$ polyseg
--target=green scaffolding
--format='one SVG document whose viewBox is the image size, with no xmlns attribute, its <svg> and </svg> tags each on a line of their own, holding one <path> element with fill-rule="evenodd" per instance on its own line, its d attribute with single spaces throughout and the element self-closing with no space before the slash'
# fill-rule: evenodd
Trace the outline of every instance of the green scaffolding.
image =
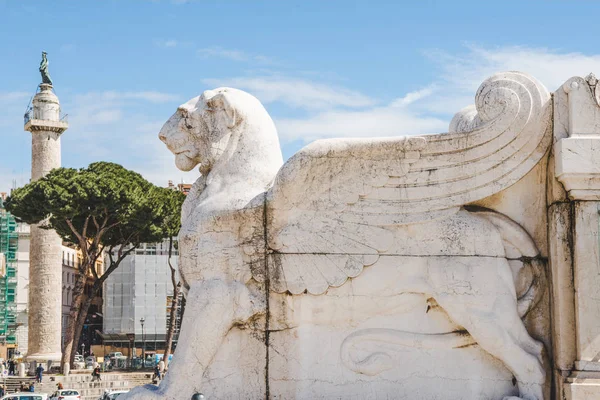
<svg viewBox="0 0 600 400">
<path fill-rule="evenodd" d="M 4 257 L 5 263 L 0 262 L 0 265 L 4 264 L 6 266 L 0 272 L 0 341 L 8 344 L 12 344 L 16 343 L 17 311 L 16 307 L 17 267 L 17 255 L 18 239 L 17 224 L 15 219 L 10 213 L 5 210 L 1 198 L 0 201 L 0 257 Z"/>
</svg>

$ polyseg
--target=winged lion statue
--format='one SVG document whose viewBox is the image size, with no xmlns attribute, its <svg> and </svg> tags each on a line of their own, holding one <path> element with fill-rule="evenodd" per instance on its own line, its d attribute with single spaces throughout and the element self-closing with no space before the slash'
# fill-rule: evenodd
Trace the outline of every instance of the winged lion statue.
<svg viewBox="0 0 600 400">
<path fill-rule="evenodd" d="M 364 291 L 412 292 L 426 294 L 463 330 L 430 338 L 430 342 L 443 340 L 455 347 L 475 343 L 502 362 L 517 381 L 519 399 L 543 400 L 546 377 L 542 344 L 531 337 L 521 319 L 540 299 L 543 266 L 536 259 L 540 252 L 522 227 L 500 214 L 468 207 L 472 203 L 507 189 L 530 171 L 545 155 L 552 138 L 548 130 L 550 93 L 534 79 L 517 71 L 492 75 L 478 89 L 475 105 L 462 110 L 452 120 L 449 133 L 421 136 L 319 140 L 307 146 L 283 163 L 276 127 L 262 104 L 250 94 L 231 88 L 211 89 L 181 105 L 160 131 L 159 137 L 174 154 L 177 167 L 186 172 L 198 167 L 201 174 L 189 193 L 182 210 L 182 228 L 179 235 L 179 269 L 187 290 L 187 307 L 177 349 L 165 379 L 158 388 L 137 388 L 126 397 L 132 399 L 188 399 L 203 388 L 202 378 L 230 329 L 266 314 L 269 292 L 300 296 L 310 293 L 318 303 L 319 296 L 352 280 L 359 284 L 365 269 L 382 276 Z M 349 336 L 339 350 L 345 366 L 358 374 L 374 375 L 391 366 L 379 357 L 361 358 L 351 353 L 355 343 L 384 336 L 391 340 L 412 340 L 400 332 L 365 330 Z M 508 260 L 509 248 L 525 261 L 516 266 Z M 529 271 L 524 284 L 519 282 L 521 272 Z M 429 341 L 414 339 L 422 345 Z"/>
</svg>

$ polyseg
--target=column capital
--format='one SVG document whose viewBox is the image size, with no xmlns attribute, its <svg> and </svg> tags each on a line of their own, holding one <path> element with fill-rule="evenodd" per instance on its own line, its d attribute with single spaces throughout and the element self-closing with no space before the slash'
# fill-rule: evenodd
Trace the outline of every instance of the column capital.
<svg viewBox="0 0 600 400">
<path fill-rule="evenodd" d="M 566 130 L 566 137 L 559 138 L 555 145 L 555 173 L 557 178 L 564 186 L 572 200 L 591 200 L 600 201 L 600 88 L 595 75 L 591 74 L 586 77 L 573 77 L 564 83 L 555 94 L 556 109 L 558 116 L 554 123 L 563 123 Z"/>
</svg>

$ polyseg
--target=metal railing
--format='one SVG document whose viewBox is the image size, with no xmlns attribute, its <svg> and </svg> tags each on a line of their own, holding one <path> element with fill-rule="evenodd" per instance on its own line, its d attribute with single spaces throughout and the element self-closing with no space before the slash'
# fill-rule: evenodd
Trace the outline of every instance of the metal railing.
<svg viewBox="0 0 600 400">
<path fill-rule="evenodd" d="M 33 109 L 30 107 L 26 112 L 24 115 L 24 124 L 26 124 L 31 120 L 33 119 Z M 61 122 L 68 123 L 69 117 L 68 119 L 69 115 L 68 114 L 64 114 L 60 117 L 59 121 Z"/>
<path fill-rule="evenodd" d="M 25 112 L 24 117 L 24 124 L 26 124 L 32 119 L 33 115 L 33 110 L 31 107 Z"/>
</svg>

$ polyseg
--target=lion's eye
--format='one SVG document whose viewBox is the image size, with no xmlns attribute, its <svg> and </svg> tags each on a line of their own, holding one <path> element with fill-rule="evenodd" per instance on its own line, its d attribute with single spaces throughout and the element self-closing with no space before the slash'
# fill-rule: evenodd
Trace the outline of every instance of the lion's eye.
<svg viewBox="0 0 600 400">
<path fill-rule="evenodd" d="M 188 122 L 186 118 L 182 118 L 179 122 L 179 125 L 181 129 L 190 130 L 194 127 L 190 124 Z"/>
</svg>

